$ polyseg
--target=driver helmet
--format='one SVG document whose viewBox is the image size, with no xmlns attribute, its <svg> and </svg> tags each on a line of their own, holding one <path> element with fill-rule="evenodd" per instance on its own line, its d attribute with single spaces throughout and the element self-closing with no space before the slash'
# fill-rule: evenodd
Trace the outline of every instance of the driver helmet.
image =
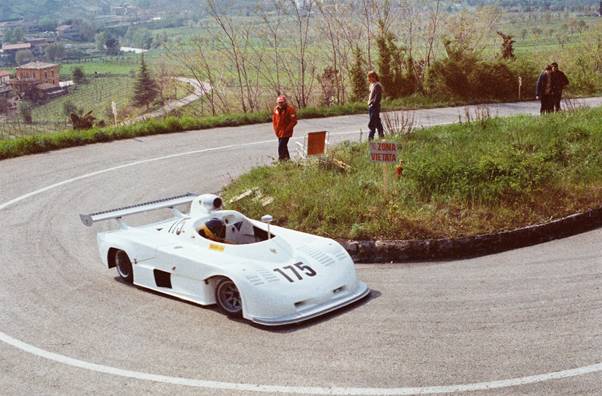
<svg viewBox="0 0 602 396">
<path fill-rule="evenodd" d="M 220 242 L 224 241 L 226 234 L 226 227 L 224 222 L 220 219 L 216 218 L 212 218 L 204 223 L 201 227 L 199 231 L 202 235 L 209 239 Z"/>
</svg>

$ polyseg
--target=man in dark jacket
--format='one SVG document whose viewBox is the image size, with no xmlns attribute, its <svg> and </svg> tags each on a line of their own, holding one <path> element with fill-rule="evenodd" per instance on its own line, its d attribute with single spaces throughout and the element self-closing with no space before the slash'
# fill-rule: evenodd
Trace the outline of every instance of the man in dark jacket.
<svg viewBox="0 0 602 396">
<path fill-rule="evenodd" d="M 536 99 L 541 100 L 540 114 L 543 114 L 552 112 L 554 108 L 552 82 L 552 66 L 548 65 L 539 77 L 536 86 Z"/>
<path fill-rule="evenodd" d="M 384 132 L 382 123 L 380 118 L 381 102 L 383 92 L 383 88 L 380 82 L 377 73 L 373 71 L 370 71 L 367 77 L 370 84 L 370 94 L 368 103 L 369 117 L 369 122 L 368 127 L 370 132 L 369 135 L 369 140 L 373 140 L 377 130 L 380 138 L 384 138 Z"/>
<path fill-rule="evenodd" d="M 561 111 L 561 107 L 562 93 L 565 88 L 569 85 L 569 81 L 565 73 L 559 70 L 558 63 L 555 62 L 551 64 L 552 68 L 552 75 L 551 73 L 552 85 L 553 107 L 555 112 Z"/>
</svg>

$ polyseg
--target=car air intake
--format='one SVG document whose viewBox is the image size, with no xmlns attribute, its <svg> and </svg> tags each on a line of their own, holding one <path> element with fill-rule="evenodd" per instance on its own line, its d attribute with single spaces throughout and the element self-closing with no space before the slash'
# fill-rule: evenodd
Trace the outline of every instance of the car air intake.
<svg viewBox="0 0 602 396">
<path fill-rule="evenodd" d="M 340 286 L 342 287 L 339 287 L 333 290 L 333 294 L 335 294 L 335 295 L 340 293 L 344 291 L 347 288 L 344 286 Z"/>
<path fill-rule="evenodd" d="M 301 308 L 307 304 L 307 301 L 299 301 L 294 304 L 295 308 L 299 309 L 300 308 Z"/>
</svg>

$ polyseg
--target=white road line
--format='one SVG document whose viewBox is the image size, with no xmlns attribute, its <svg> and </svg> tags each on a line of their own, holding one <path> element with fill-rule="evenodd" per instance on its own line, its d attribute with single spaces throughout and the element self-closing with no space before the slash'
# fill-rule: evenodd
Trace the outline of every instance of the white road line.
<svg viewBox="0 0 602 396">
<path fill-rule="evenodd" d="M 166 376 L 116 368 L 84 361 L 44 350 L 23 342 L 0 332 L 0 341 L 36 356 L 77 368 L 133 379 L 208 389 L 229 390 L 249 392 L 302 394 L 307 395 L 353 395 L 357 396 L 376 395 L 386 395 L 397 396 L 402 395 L 437 394 L 498 389 L 578 376 L 602 371 L 602 363 L 574 369 L 544 374 L 497 381 L 445 386 L 382 388 L 323 387 L 308 387 L 268 385 L 222 382 Z"/>
<path fill-rule="evenodd" d="M 10 336 L 0 331 L 0 341 L 18 349 L 39 357 L 73 367 L 133 379 L 200 388 L 249 392 L 302 394 L 307 395 L 353 395 L 358 396 L 383 395 L 398 396 L 402 395 L 435 394 L 497 389 L 548 381 L 602 372 L 602 363 L 568 370 L 511 379 L 458 385 L 421 387 L 377 388 L 331 387 L 308 387 L 250 384 L 222 382 L 166 376 L 122 369 L 88 362 L 38 348 Z M 257 142 L 231 145 L 185 152 L 136 161 L 79 176 L 53 184 L 23 195 L 0 205 L 0 211 L 21 201 L 67 184 L 102 174 L 138 165 L 185 156 L 240 147 L 273 143 L 272 139 Z M 358 132 L 340 132 L 335 135 L 355 134 Z"/>
</svg>

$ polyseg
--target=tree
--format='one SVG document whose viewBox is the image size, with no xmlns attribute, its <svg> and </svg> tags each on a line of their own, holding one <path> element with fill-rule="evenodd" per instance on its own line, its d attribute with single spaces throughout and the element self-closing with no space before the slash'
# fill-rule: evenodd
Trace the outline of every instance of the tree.
<svg viewBox="0 0 602 396">
<path fill-rule="evenodd" d="M 53 61 L 62 59 L 65 53 L 65 49 L 64 45 L 60 44 L 51 44 L 46 47 L 45 52 L 46 57 L 49 61 Z"/>
<path fill-rule="evenodd" d="M 392 39 L 392 34 L 387 29 L 383 21 L 379 20 L 379 32 L 376 41 L 379 56 L 378 65 L 378 70 L 382 84 L 383 84 L 386 96 L 390 96 L 389 93 L 391 91 L 393 84 L 393 78 L 391 69 L 393 58 L 392 49 L 389 45 L 389 43 Z"/>
<path fill-rule="evenodd" d="M 38 23 L 38 27 L 40 30 L 50 32 L 55 30 L 57 26 L 57 21 L 53 18 L 49 16 L 44 16 L 39 19 Z"/>
<path fill-rule="evenodd" d="M 512 36 L 511 35 L 507 35 L 502 32 L 498 31 L 497 34 L 501 37 L 503 41 L 501 47 L 501 55 L 502 59 L 513 59 L 515 58 L 513 45 L 515 42 Z"/>
<path fill-rule="evenodd" d="M 16 52 L 15 57 L 15 61 L 17 65 L 21 65 L 32 61 L 34 58 L 32 51 L 27 49 L 28 50 L 20 50 Z"/>
<path fill-rule="evenodd" d="M 94 40 L 96 32 L 96 28 L 93 24 L 83 20 L 74 20 L 74 25 L 77 30 L 82 41 L 90 42 Z"/>
<path fill-rule="evenodd" d="M 105 51 L 105 45 L 109 38 L 109 37 L 106 31 L 101 31 L 95 35 L 95 41 L 96 49 L 99 51 Z"/>
<path fill-rule="evenodd" d="M 67 101 L 63 103 L 63 114 L 67 117 L 71 117 L 69 116 L 73 113 L 80 115 L 83 113 L 83 109 L 78 109 L 76 105 L 68 99 Z"/>
<path fill-rule="evenodd" d="M 227 84 L 224 74 L 213 66 L 215 57 L 212 51 L 210 51 L 212 41 L 210 37 L 196 37 L 189 42 L 177 42 L 172 46 L 168 46 L 165 48 L 167 56 L 186 70 L 194 79 L 198 84 L 199 90 L 202 92 L 203 100 L 199 101 L 202 107 L 206 99 L 211 114 L 216 115 L 220 112 L 227 113 L 230 111 L 224 88 Z M 204 115 L 203 111 L 203 107 L 198 115 Z"/>
<path fill-rule="evenodd" d="M 110 37 L 106 40 L 105 44 L 106 50 L 107 55 L 119 55 L 120 51 L 120 44 L 118 39 L 111 37 Z"/>
<path fill-rule="evenodd" d="M 222 51 L 231 61 L 234 66 L 234 70 L 238 85 L 240 105 L 243 112 L 256 111 L 258 107 L 257 99 L 259 91 L 258 83 L 258 79 L 254 79 L 251 70 L 253 64 L 250 60 L 250 48 L 252 43 L 250 39 L 251 31 L 256 26 L 244 25 L 236 22 L 233 18 L 226 15 L 215 0 L 208 0 L 209 13 L 222 34 L 214 36 L 215 42 Z"/>
<path fill-rule="evenodd" d="M 137 78 L 134 87 L 134 95 L 132 104 L 136 107 L 141 107 L 145 106 L 147 110 L 159 94 L 159 89 L 155 80 L 151 77 L 144 59 L 144 55 L 141 55 L 141 62 Z"/>
<path fill-rule="evenodd" d="M 9 105 L 8 100 L 4 97 L 0 97 L 0 114 L 7 113 L 9 109 Z"/>
<path fill-rule="evenodd" d="M 414 62 L 411 58 L 405 59 L 404 53 L 405 49 L 396 44 L 396 36 L 390 32 L 385 20 L 381 19 L 378 23 L 379 27 L 379 33 L 376 40 L 379 56 L 378 67 L 381 81 L 384 87 L 384 95 L 391 98 L 398 98 L 415 92 L 417 87 L 416 74 L 414 68 Z"/>
<path fill-rule="evenodd" d="M 24 39 L 24 32 L 22 28 L 18 27 L 13 29 L 9 29 L 5 34 L 4 38 L 4 42 L 9 43 L 18 43 L 23 41 Z"/>
<path fill-rule="evenodd" d="M 365 69 L 366 61 L 360 47 L 356 46 L 353 51 L 353 63 L 350 69 L 350 78 L 352 89 L 352 101 L 359 102 L 366 99 L 368 92 L 367 73 Z"/>
<path fill-rule="evenodd" d="M 31 124 L 33 123 L 32 112 L 32 107 L 30 103 L 25 101 L 23 101 L 19 103 L 18 110 L 19 114 L 24 122 L 27 124 Z"/>
<path fill-rule="evenodd" d="M 434 45 L 437 38 L 438 30 L 439 26 L 441 22 L 440 20 L 441 0 L 437 0 L 434 6 L 431 5 L 429 9 L 429 20 L 428 33 L 426 43 L 426 56 L 425 63 L 428 69 L 431 65 L 431 61 L 433 56 L 434 50 Z"/>
<path fill-rule="evenodd" d="M 84 73 L 81 67 L 75 67 L 72 71 L 72 78 L 75 84 L 80 84 L 86 81 L 86 78 Z"/>
<path fill-rule="evenodd" d="M 317 76 L 322 89 L 322 105 L 329 106 L 333 104 L 336 100 L 337 89 L 337 85 L 339 80 L 339 72 L 332 66 L 326 67 L 321 75 Z"/>
</svg>

